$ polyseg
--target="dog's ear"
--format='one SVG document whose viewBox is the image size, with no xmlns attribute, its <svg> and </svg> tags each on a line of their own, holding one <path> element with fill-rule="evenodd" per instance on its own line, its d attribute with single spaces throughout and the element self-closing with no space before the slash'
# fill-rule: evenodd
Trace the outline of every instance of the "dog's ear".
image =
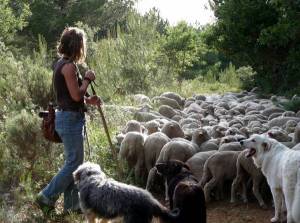
<svg viewBox="0 0 300 223">
<path fill-rule="evenodd" d="M 188 164 L 184 163 L 183 167 L 187 169 L 188 170 L 190 170 L 190 168 Z"/>
<path fill-rule="evenodd" d="M 80 177 L 82 172 L 83 171 L 77 170 L 73 172 L 73 177 L 75 182 L 76 182 L 80 181 Z"/>
<path fill-rule="evenodd" d="M 271 146 L 269 142 L 264 142 L 263 141 L 262 146 L 264 150 L 265 151 L 269 151 Z"/>
<path fill-rule="evenodd" d="M 274 134 L 271 132 L 269 132 L 267 133 L 269 137 L 274 138 Z"/>
<path fill-rule="evenodd" d="M 157 170 L 159 173 L 163 173 L 165 168 L 166 168 L 166 163 L 157 163 L 155 166 Z"/>
</svg>

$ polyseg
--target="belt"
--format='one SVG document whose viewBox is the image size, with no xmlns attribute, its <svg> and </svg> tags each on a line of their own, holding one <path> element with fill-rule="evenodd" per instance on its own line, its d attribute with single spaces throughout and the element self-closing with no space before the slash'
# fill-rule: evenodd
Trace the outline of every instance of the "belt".
<svg viewBox="0 0 300 223">
<path fill-rule="evenodd" d="M 58 107 L 57 110 L 60 111 L 67 111 L 78 112 L 82 113 L 87 112 L 87 109 L 85 108 L 64 108 Z"/>
</svg>

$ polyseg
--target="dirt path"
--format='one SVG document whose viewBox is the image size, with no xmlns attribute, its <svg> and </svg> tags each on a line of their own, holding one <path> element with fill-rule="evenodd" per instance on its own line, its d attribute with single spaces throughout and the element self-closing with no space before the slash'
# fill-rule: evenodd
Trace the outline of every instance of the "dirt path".
<svg viewBox="0 0 300 223">
<path fill-rule="evenodd" d="M 208 214 L 207 221 L 209 223 L 265 223 L 269 223 L 274 211 L 270 204 L 267 209 L 263 209 L 259 207 L 256 203 L 242 204 L 233 205 L 227 201 L 222 201 L 220 202 L 214 202 L 207 205 L 207 216 Z"/>
</svg>

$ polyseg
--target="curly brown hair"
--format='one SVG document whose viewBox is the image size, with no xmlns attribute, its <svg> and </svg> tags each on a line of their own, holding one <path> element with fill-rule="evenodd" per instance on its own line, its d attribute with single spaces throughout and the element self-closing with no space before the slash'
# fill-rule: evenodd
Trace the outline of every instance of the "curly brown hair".
<svg viewBox="0 0 300 223">
<path fill-rule="evenodd" d="M 83 63 L 85 59 L 86 55 L 86 35 L 84 31 L 83 30 L 76 27 L 67 27 L 63 31 L 57 46 L 58 55 L 61 56 L 65 56 L 69 58 L 71 60 L 75 62 Z"/>
</svg>

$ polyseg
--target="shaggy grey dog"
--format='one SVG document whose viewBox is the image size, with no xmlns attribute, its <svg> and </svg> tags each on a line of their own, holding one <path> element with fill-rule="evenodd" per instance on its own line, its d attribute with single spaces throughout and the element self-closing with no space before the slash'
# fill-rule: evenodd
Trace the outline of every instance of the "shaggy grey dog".
<svg viewBox="0 0 300 223">
<path fill-rule="evenodd" d="M 179 216 L 178 209 L 171 212 L 161 204 L 147 191 L 137 187 L 118 182 L 106 176 L 102 171 L 99 165 L 87 162 L 78 167 L 78 168 L 73 174 L 74 180 L 77 185 L 79 190 L 80 204 L 82 211 L 86 215 L 88 222 L 94 222 L 96 217 L 102 217 L 100 218 L 110 219 L 118 217 L 124 217 L 124 223 L 150 223 L 153 217 L 160 217 L 163 221 L 171 222 Z"/>
</svg>

